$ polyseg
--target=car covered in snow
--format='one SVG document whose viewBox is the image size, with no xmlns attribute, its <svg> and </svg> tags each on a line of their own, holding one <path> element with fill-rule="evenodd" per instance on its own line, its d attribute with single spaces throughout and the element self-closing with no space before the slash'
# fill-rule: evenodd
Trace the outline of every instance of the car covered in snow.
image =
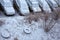
<svg viewBox="0 0 60 40">
<path fill-rule="evenodd" d="M 5 15 L 14 15 L 15 13 L 15 9 L 14 11 L 13 4 L 12 5 L 11 0 L 0 0 L 0 2 L 2 6 L 2 8 L 3 8 L 5 13 L 7 14 Z"/>
<path fill-rule="evenodd" d="M 41 10 L 38 4 L 38 1 L 36 0 L 26 0 L 30 8 L 33 12 L 41 12 Z"/>
<path fill-rule="evenodd" d="M 15 0 L 16 3 L 21 14 L 26 15 L 28 15 L 30 12 L 27 4 L 25 0 Z"/>
</svg>

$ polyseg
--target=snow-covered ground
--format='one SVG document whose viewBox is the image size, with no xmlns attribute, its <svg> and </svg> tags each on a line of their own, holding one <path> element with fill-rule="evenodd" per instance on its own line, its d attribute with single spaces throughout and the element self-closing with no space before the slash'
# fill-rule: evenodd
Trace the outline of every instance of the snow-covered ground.
<svg viewBox="0 0 60 40">
<path fill-rule="evenodd" d="M 33 21 L 30 25 L 28 22 L 27 23 L 23 16 L 20 17 L 20 16 L 17 17 L 11 17 L 5 18 L 7 17 L 3 18 L 0 18 L 0 21 L 1 19 L 4 23 L 0 26 L 0 40 L 15 40 L 13 39 L 17 40 L 15 39 L 22 40 L 60 40 L 60 25 L 59 21 L 55 24 L 53 28 L 48 32 L 45 32 L 43 26 L 44 26 L 43 23 L 44 23 L 43 20 L 40 19 L 40 21 L 36 22 Z"/>
</svg>

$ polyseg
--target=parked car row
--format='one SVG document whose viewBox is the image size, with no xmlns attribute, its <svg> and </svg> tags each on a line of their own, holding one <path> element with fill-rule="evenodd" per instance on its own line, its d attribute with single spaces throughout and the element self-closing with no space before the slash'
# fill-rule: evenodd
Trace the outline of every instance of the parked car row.
<svg viewBox="0 0 60 40">
<path fill-rule="evenodd" d="M 16 11 L 14 7 L 14 3 L 16 5 L 18 10 L 19 10 L 19 13 L 25 15 L 29 15 L 31 11 L 30 10 L 32 10 L 32 12 L 35 12 L 33 13 L 37 12 L 46 11 L 51 12 L 52 10 L 53 9 L 54 9 L 60 6 L 60 0 L 0 0 L 0 4 L 1 4 L 3 9 L 4 9 L 6 15 L 13 15 L 17 12 Z"/>
</svg>

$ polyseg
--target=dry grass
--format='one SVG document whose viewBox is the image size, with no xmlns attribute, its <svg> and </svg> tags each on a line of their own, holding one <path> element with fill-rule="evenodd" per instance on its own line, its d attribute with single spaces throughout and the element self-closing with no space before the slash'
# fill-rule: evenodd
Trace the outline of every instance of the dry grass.
<svg viewBox="0 0 60 40">
<path fill-rule="evenodd" d="M 17 36 L 16 38 L 15 36 L 14 40 L 18 40 Z"/>
<path fill-rule="evenodd" d="M 49 30 L 51 29 L 50 25 L 52 21 L 49 21 L 51 22 L 47 25 L 46 26 L 47 20 L 49 20 L 50 17 L 51 19 L 51 13 L 47 12 L 44 12 L 44 16 L 45 26 L 44 28 L 45 32 L 51 31 Z"/>
<path fill-rule="evenodd" d="M 28 15 L 27 18 L 28 22 L 31 24 L 32 21 L 38 21 L 40 18 L 44 20 L 45 22 L 46 23 L 46 22 L 49 18 L 51 16 L 50 13 L 46 12 L 42 12 L 44 13 L 40 13 L 32 14 Z M 45 24 L 45 26 L 44 30 L 47 32 L 49 30 L 49 26 L 48 28 Z"/>
<path fill-rule="evenodd" d="M 46 32 L 49 32 L 53 27 L 55 25 L 56 22 L 60 18 L 60 8 L 56 8 L 52 13 L 49 13 L 50 12 L 36 13 L 36 14 L 31 14 L 27 16 L 27 18 L 26 18 L 30 24 L 32 21 L 38 21 L 39 20 L 39 18 L 42 18 L 45 21 L 45 26 L 44 29 Z M 49 25 L 46 25 L 47 20 L 50 18 L 52 18 L 50 22 Z M 53 25 L 52 24 L 54 22 L 54 24 Z M 53 20 L 55 20 L 53 21 Z M 55 22 L 54 21 L 55 21 Z"/>
<path fill-rule="evenodd" d="M 47 21 L 50 17 L 52 15 L 48 12 L 44 12 L 44 17 L 45 19 L 43 20 Z"/>
<path fill-rule="evenodd" d="M 57 21 L 60 18 L 60 8 L 57 8 L 51 13 L 51 15 L 50 15 L 52 19 L 51 20 L 50 22 L 49 25 L 46 25 L 44 29 L 46 32 L 49 32 L 54 26 Z M 52 25 L 53 22 L 55 23 Z M 47 18 L 46 16 L 45 18 Z M 55 22 L 54 21 L 55 21 Z"/>
<path fill-rule="evenodd" d="M 45 25 L 45 29 L 44 27 L 45 32 L 49 32 L 54 26 L 56 22 L 53 21 L 55 20 L 51 20 L 48 25 Z M 53 23 L 53 24 L 52 25 L 52 23 Z"/>
<path fill-rule="evenodd" d="M 43 14 L 44 13 L 35 13 L 37 14 L 32 14 L 28 15 L 26 19 L 27 19 L 30 24 L 32 21 L 38 21 L 39 19 Z"/>
<path fill-rule="evenodd" d="M 0 25 L 1 27 L 4 23 L 5 25 L 5 22 L 1 20 L 0 21 Z"/>
</svg>

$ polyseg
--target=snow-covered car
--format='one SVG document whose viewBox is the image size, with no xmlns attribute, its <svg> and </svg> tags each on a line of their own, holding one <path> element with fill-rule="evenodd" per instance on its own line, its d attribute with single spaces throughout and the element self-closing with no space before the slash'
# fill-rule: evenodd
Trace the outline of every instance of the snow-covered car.
<svg viewBox="0 0 60 40">
<path fill-rule="evenodd" d="M 33 12 L 41 12 L 41 8 L 39 7 L 38 2 L 37 0 L 26 0 L 30 8 Z"/>
<path fill-rule="evenodd" d="M 49 4 L 52 9 L 54 9 L 58 7 L 57 3 L 53 0 L 46 0 L 48 4 Z"/>
<path fill-rule="evenodd" d="M 30 12 L 27 4 L 25 0 L 15 0 L 16 3 L 19 9 L 20 13 L 24 15 L 28 15 Z"/>
<path fill-rule="evenodd" d="M 14 11 L 13 5 L 10 0 L 0 0 L 0 2 L 7 16 L 8 15 L 14 15 L 15 13 L 15 9 Z"/>
<path fill-rule="evenodd" d="M 45 0 L 38 0 L 40 6 L 43 10 L 51 13 L 51 10 L 48 4 Z"/>
<path fill-rule="evenodd" d="M 60 7 L 60 0 L 54 0 L 55 1 Z"/>
</svg>

